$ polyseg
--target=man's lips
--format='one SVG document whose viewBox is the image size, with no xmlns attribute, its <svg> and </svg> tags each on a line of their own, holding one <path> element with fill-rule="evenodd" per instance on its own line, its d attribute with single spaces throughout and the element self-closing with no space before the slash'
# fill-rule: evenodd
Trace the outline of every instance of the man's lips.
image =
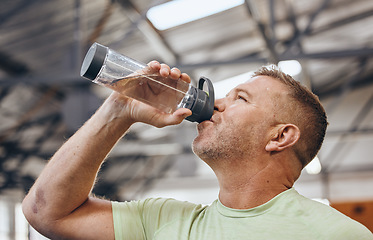
<svg viewBox="0 0 373 240">
<path fill-rule="evenodd" d="M 210 122 L 214 122 L 215 121 L 211 118 L 212 119 L 206 120 L 204 121 L 199 124 Z"/>
<path fill-rule="evenodd" d="M 211 123 L 214 123 L 214 119 L 212 118 L 208 120 L 206 120 L 198 124 L 198 129 L 204 128 L 205 126 Z"/>
</svg>

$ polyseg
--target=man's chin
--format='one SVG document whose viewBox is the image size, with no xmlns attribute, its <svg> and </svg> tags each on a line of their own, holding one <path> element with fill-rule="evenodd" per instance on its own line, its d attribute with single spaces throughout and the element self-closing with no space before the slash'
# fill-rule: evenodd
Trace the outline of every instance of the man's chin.
<svg viewBox="0 0 373 240">
<path fill-rule="evenodd" d="M 203 160 L 207 157 L 205 156 L 207 151 L 205 150 L 208 148 L 207 144 L 209 143 L 204 143 L 203 140 L 200 136 L 197 136 L 194 140 L 192 144 L 192 149 L 193 153 L 201 159 Z"/>
<path fill-rule="evenodd" d="M 200 136 L 199 135 L 193 140 L 192 145 L 192 149 L 193 153 L 199 157 L 201 157 L 198 155 L 200 155 L 202 147 L 201 144 L 200 140 Z"/>
</svg>

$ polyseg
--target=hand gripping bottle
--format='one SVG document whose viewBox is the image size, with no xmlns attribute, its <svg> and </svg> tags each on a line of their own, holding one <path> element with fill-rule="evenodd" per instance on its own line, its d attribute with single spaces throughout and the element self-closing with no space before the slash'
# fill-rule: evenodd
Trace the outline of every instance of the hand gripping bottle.
<svg viewBox="0 0 373 240">
<path fill-rule="evenodd" d="M 188 120 L 192 122 L 200 122 L 210 119 L 213 113 L 214 107 L 214 89 L 212 83 L 208 78 L 202 77 L 199 80 L 198 88 L 180 79 L 176 80 L 156 74 L 138 74 L 138 71 L 148 66 L 147 65 L 120 54 L 101 44 L 95 43 L 90 48 L 87 53 L 82 64 L 80 75 L 100 85 L 107 87 L 124 95 L 133 98 L 156 108 L 167 113 L 171 113 L 180 108 L 187 108 L 192 111 L 192 115 L 186 118 Z M 208 93 L 203 90 L 204 83 L 207 83 Z"/>
</svg>

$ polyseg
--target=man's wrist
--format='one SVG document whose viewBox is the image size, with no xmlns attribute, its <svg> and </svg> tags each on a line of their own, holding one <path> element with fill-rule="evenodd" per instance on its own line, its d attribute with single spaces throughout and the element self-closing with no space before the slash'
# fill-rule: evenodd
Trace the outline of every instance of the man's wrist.
<svg viewBox="0 0 373 240">
<path fill-rule="evenodd" d="M 129 115 L 126 110 L 127 107 L 125 102 L 129 99 L 124 99 L 120 98 L 116 92 L 107 98 L 104 103 L 97 111 L 92 117 L 89 121 L 92 121 L 95 129 L 99 129 L 106 128 L 112 132 L 117 132 L 123 134 L 131 125 L 135 123 Z"/>
</svg>

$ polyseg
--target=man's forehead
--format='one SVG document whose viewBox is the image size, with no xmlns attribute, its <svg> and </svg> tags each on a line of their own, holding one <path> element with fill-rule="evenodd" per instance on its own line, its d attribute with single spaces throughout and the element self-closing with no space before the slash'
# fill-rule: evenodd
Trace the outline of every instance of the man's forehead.
<svg viewBox="0 0 373 240">
<path fill-rule="evenodd" d="M 274 78 L 269 76 L 265 76 L 259 75 L 260 76 L 255 76 L 250 78 L 246 81 L 243 83 L 238 85 L 236 88 L 249 88 L 249 89 L 254 87 L 257 88 L 264 88 L 268 90 L 272 89 L 275 90 L 280 89 L 284 89 L 285 86 L 278 80 Z"/>
</svg>

